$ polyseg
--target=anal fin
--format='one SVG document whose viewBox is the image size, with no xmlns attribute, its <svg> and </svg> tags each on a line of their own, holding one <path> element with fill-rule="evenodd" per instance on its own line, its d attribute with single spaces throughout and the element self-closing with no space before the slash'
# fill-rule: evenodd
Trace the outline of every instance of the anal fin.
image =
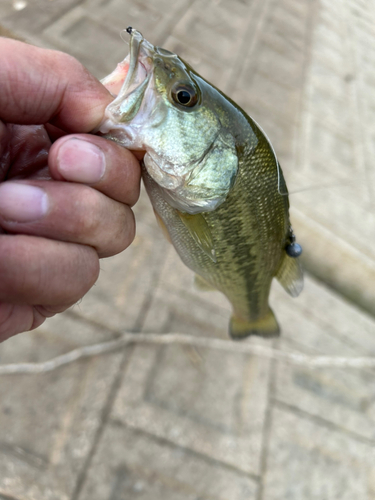
<svg viewBox="0 0 375 500">
<path fill-rule="evenodd" d="M 159 226 L 161 229 L 164 236 L 168 242 L 172 244 L 171 238 L 169 234 L 168 230 L 164 222 L 157 212 L 154 209 L 154 213 Z"/>
<path fill-rule="evenodd" d="M 210 283 L 200 276 L 201 275 L 196 274 L 195 276 L 194 283 L 197 289 L 203 291 L 217 291 L 217 289 L 213 287 Z"/>
<path fill-rule="evenodd" d="M 244 320 L 233 315 L 230 321 L 229 332 L 231 337 L 236 340 L 242 339 L 251 335 L 255 335 L 267 338 L 277 337 L 280 333 L 280 329 L 276 319 L 272 310 L 270 308 L 267 314 L 261 318 L 253 322 Z"/>
<path fill-rule="evenodd" d="M 303 274 L 302 267 L 298 258 L 292 258 L 285 253 L 283 261 L 276 274 L 276 278 L 286 291 L 293 297 L 297 297 L 301 292 L 303 288 Z"/>
</svg>

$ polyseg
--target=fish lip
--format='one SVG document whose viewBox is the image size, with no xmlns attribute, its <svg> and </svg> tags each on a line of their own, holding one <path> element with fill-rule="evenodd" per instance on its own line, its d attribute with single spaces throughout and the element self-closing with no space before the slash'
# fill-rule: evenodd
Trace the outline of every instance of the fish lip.
<svg viewBox="0 0 375 500">
<path fill-rule="evenodd" d="M 156 52 L 155 47 L 142 37 L 141 33 L 133 29 L 131 33 L 129 56 L 125 59 L 129 58 L 129 67 L 124 81 L 118 94 L 112 102 L 106 107 L 106 123 L 118 124 L 111 128 L 117 128 L 130 120 L 125 111 L 128 102 L 131 106 L 131 99 L 142 99 L 144 94 L 149 86 L 153 69 L 153 56 Z M 110 127 L 104 125 L 99 128 L 99 131 L 103 131 Z M 136 96 L 138 91 L 139 95 L 138 98 Z"/>
<path fill-rule="evenodd" d="M 153 64 L 152 63 L 152 58 L 156 51 L 155 47 L 146 40 L 141 33 L 134 29 L 132 29 L 130 34 L 129 65 L 129 69 L 123 84 L 117 97 L 123 99 L 138 89 L 149 76 L 152 71 Z M 144 71 L 144 76 L 140 70 L 140 66 Z M 134 87 L 134 80 L 138 80 L 137 83 Z"/>
<path fill-rule="evenodd" d="M 133 115 L 129 117 L 129 107 L 126 105 L 132 106 L 132 100 L 141 101 L 140 106 L 143 106 L 144 95 L 150 87 L 154 67 L 153 58 L 156 53 L 156 48 L 143 37 L 141 33 L 136 30 L 132 29 L 130 35 L 129 53 L 123 62 L 129 62 L 128 69 L 124 80 L 118 93 L 114 96 L 114 100 L 107 106 L 102 122 L 94 132 L 105 136 L 121 144 L 125 147 L 141 150 L 145 149 L 143 144 L 135 144 L 136 140 L 138 126 L 131 123 L 135 114 L 139 114 L 135 106 Z"/>
</svg>

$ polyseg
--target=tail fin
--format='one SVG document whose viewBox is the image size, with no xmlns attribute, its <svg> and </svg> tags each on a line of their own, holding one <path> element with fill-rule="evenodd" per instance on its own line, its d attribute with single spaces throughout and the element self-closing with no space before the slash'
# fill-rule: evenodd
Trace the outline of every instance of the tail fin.
<svg viewBox="0 0 375 500">
<path fill-rule="evenodd" d="M 231 337 L 236 340 L 239 340 L 251 335 L 256 335 L 267 338 L 279 336 L 280 332 L 279 326 L 273 312 L 270 308 L 267 314 L 263 317 L 254 322 L 246 321 L 234 316 L 230 319 L 229 332 Z"/>
</svg>

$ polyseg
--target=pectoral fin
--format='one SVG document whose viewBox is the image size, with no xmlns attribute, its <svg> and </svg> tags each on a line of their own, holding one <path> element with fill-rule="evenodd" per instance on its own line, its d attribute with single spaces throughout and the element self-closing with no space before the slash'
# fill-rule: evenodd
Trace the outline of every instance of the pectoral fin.
<svg viewBox="0 0 375 500">
<path fill-rule="evenodd" d="M 200 275 L 196 274 L 195 276 L 194 283 L 197 289 L 203 291 L 216 291 L 216 289 L 209 283 L 203 278 Z"/>
<path fill-rule="evenodd" d="M 212 235 L 209 227 L 203 215 L 199 213 L 193 215 L 176 210 L 181 220 L 188 230 L 190 234 L 194 240 L 197 244 L 210 259 L 214 262 L 216 262 L 216 256 L 213 241 Z"/>
<path fill-rule="evenodd" d="M 285 253 L 283 261 L 279 269 L 276 274 L 276 278 L 287 292 L 293 297 L 297 297 L 303 289 L 303 273 L 301 265 L 298 258 L 292 258 Z"/>
<path fill-rule="evenodd" d="M 253 322 L 243 320 L 233 315 L 230 321 L 229 332 L 232 338 L 236 340 L 242 339 L 251 335 L 255 335 L 268 338 L 275 337 L 280 334 L 279 326 L 273 312 L 269 309 L 268 313 L 263 317 Z"/>
</svg>

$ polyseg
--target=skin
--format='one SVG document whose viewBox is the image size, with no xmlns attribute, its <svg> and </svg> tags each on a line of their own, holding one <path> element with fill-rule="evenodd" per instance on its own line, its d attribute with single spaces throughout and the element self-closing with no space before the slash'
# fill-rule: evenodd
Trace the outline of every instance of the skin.
<svg viewBox="0 0 375 500">
<path fill-rule="evenodd" d="M 289 201 L 279 190 L 286 192 L 285 182 L 272 147 L 260 127 L 237 105 L 217 89 L 203 79 L 187 64 L 176 56 L 150 44 L 137 31 L 131 30 L 129 70 L 120 93 L 107 109 L 106 129 L 127 147 L 145 149 L 144 182 L 154 208 L 166 229 L 172 242 L 184 263 L 198 274 L 205 282 L 225 294 L 234 307 L 229 333 L 235 338 L 242 338 L 249 335 L 276 336 L 279 332 L 278 324 L 268 304 L 268 298 L 272 280 L 276 276 L 290 294 L 297 296 L 302 287 L 302 274 L 297 260 L 293 260 L 286 254 L 286 247 L 290 242 Z M 181 88 L 186 90 L 191 101 L 181 102 L 177 97 Z"/>
<path fill-rule="evenodd" d="M 138 200 L 140 180 L 139 160 L 127 150 L 105 139 L 87 134 L 101 123 L 105 107 L 112 101 L 111 95 L 78 61 L 64 53 L 42 49 L 0 37 L 0 342 L 18 333 L 38 327 L 46 318 L 63 311 L 78 301 L 96 282 L 99 272 L 99 259 L 121 252 L 132 242 L 135 232 L 134 217 L 130 207 Z M 47 208 L 45 215 L 36 217 L 28 215 L 18 213 L 24 198 L 17 189 L 21 186 L 33 186 L 42 190 Z M 100 163 L 102 175 L 95 175 L 94 163 L 96 159 Z M 12 183 L 12 195 L 8 189 Z M 87 154 L 87 143 L 91 149 Z M 137 153 L 139 159 L 143 153 Z"/>
</svg>

